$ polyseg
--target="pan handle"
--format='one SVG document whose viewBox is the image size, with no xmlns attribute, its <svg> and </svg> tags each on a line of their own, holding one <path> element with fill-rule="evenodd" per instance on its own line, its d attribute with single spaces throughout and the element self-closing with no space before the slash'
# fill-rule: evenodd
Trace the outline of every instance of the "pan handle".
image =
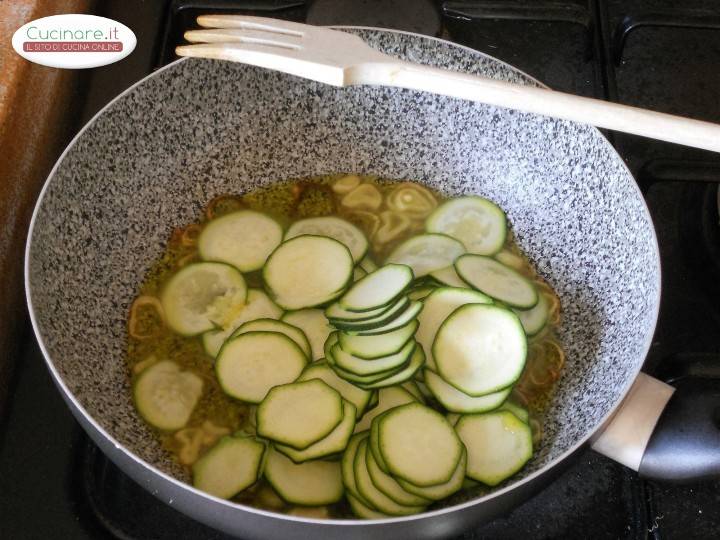
<svg viewBox="0 0 720 540">
<path fill-rule="evenodd" d="M 700 378 L 688 378 L 677 381 L 676 388 L 641 372 L 634 385 L 616 413 L 594 438 L 592 444 L 593 449 L 637 471 L 645 478 L 677 482 L 688 482 L 720 477 L 720 385 L 716 380 Z"/>
</svg>

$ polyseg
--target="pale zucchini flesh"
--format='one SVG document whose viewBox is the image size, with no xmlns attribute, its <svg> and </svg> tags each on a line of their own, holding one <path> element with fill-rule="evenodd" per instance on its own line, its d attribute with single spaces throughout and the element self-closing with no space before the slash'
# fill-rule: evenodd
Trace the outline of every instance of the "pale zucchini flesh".
<svg viewBox="0 0 720 540">
<path fill-rule="evenodd" d="M 307 366 L 298 379 L 298 381 L 316 379 L 320 379 L 333 388 L 345 399 L 352 403 L 356 408 L 356 412 L 358 420 L 362 416 L 368 406 L 373 393 L 360 388 L 340 377 L 324 362 L 317 362 Z"/>
<path fill-rule="evenodd" d="M 355 496 L 351 494 L 346 494 L 347 499 L 354 514 L 358 517 L 365 519 L 385 519 L 391 516 L 389 516 L 371 508 L 361 501 Z"/>
<path fill-rule="evenodd" d="M 548 317 L 548 302 L 544 294 L 538 292 L 538 302 L 534 307 L 528 310 L 522 310 L 512 309 L 517 315 L 527 335 L 532 336 L 536 334 L 545 327 Z"/>
<path fill-rule="evenodd" d="M 370 321 L 378 319 L 382 321 L 389 314 L 403 306 L 407 302 L 402 298 L 398 298 L 396 301 L 388 305 L 379 307 L 375 309 L 364 312 L 355 312 L 349 311 L 341 307 L 339 303 L 334 303 L 328 307 L 325 311 L 327 318 L 334 323 L 361 324 L 366 321 Z"/>
<path fill-rule="evenodd" d="M 133 395 L 136 407 L 141 416 L 151 425 L 161 430 L 172 431 L 183 428 L 187 423 L 202 393 L 203 387 L 202 379 L 197 375 L 189 371 L 184 371 L 173 361 L 163 360 L 148 367 L 140 373 L 133 386 Z"/>
<path fill-rule="evenodd" d="M 400 384 L 400 387 L 406 390 L 415 397 L 418 402 L 425 403 L 425 397 L 415 380 L 409 380 Z"/>
<path fill-rule="evenodd" d="M 377 406 L 367 411 L 356 425 L 355 430 L 357 432 L 368 430 L 371 428 L 371 424 L 374 419 L 385 412 L 398 406 L 414 402 L 418 400 L 408 391 L 402 387 L 392 386 L 391 387 L 383 388 L 377 391 L 378 401 Z"/>
<path fill-rule="evenodd" d="M 297 221 L 290 226 L 285 234 L 285 240 L 289 239 L 302 235 L 311 235 L 328 237 L 338 241 L 345 245 L 349 250 L 355 262 L 362 260 L 368 248 L 368 242 L 363 232 L 357 227 L 351 223 L 343 219 L 331 216 L 324 216 L 304 219 Z"/>
<path fill-rule="evenodd" d="M 402 370 L 404 366 L 380 372 L 380 373 L 369 375 L 358 375 L 335 365 L 335 361 L 332 353 L 327 355 L 326 360 L 328 364 L 335 372 L 338 376 L 346 380 L 359 387 L 372 384 L 390 377 Z"/>
<path fill-rule="evenodd" d="M 468 451 L 467 476 L 490 486 L 494 486 L 518 472 L 532 456 L 532 434 L 529 426 L 508 410 L 489 413 L 463 416 L 456 425 L 456 430 Z"/>
<path fill-rule="evenodd" d="M 270 254 L 280 243 L 283 237 L 282 227 L 272 218 L 262 213 L 251 210 L 240 210 L 222 216 L 211 221 L 205 226 L 198 239 L 198 251 L 201 258 L 207 261 L 214 261 L 223 262 L 231 265 L 243 272 L 249 272 L 261 269 Z"/>
<path fill-rule="evenodd" d="M 436 289 L 424 299 L 424 308 L 417 318 L 419 325 L 415 338 L 422 346 L 425 352 L 427 365 L 432 369 L 436 369 L 432 348 L 436 333 L 444 321 L 454 310 L 463 305 L 473 303 L 492 303 L 492 299 L 484 294 L 469 289 L 449 287 L 442 287 Z"/>
<path fill-rule="evenodd" d="M 337 366 L 347 371 L 360 375 L 374 375 L 394 369 L 403 365 L 408 361 L 416 346 L 414 340 L 409 340 L 399 351 L 387 356 L 371 360 L 364 359 L 356 357 L 344 351 L 337 344 L 332 350 L 332 355 Z"/>
<path fill-rule="evenodd" d="M 231 339 L 245 333 L 254 331 L 257 332 L 277 332 L 285 335 L 296 343 L 309 360 L 311 353 L 311 348 L 308 340 L 302 330 L 286 322 L 279 320 L 267 318 L 268 319 L 258 319 L 246 322 L 237 329 L 231 335 Z"/>
<path fill-rule="evenodd" d="M 457 467 L 462 455 L 462 444 L 454 429 L 440 413 L 419 403 L 413 403 L 390 410 L 378 419 L 378 444 L 381 455 L 388 469 L 392 475 L 420 487 L 432 486 L 449 481 Z"/>
<path fill-rule="evenodd" d="M 394 323 L 410 306 L 411 302 L 407 296 L 402 296 L 394 302 L 382 313 L 372 318 L 361 320 L 330 319 L 333 325 L 339 329 L 349 332 L 356 333 L 375 330 L 390 325 L 397 327 Z"/>
<path fill-rule="evenodd" d="M 296 380 L 305 367 L 308 359 L 295 342 L 283 334 L 272 332 L 248 332 L 228 341 L 219 352 L 215 366 L 217 379 L 223 391 L 231 397 L 250 403 L 260 403 L 266 396 L 269 390 L 276 386 L 286 384 Z"/>
<path fill-rule="evenodd" d="M 465 481 L 466 470 L 468 458 L 467 450 L 463 446 L 461 457 L 457 466 L 449 480 L 443 483 L 431 486 L 417 486 L 399 477 L 398 482 L 403 489 L 418 496 L 424 497 L 433 500 L 441 500 L 462 489 Z"/>
<path fill-rule="evenodd" d="M 430 276 L 439 282 L 446 286 L 461 288 L 469 288 L 469 286 L 457 273 L 453 265 L 430 273 Z"/>
<path fill-rule="evenodd" d="M 418 325 L 417 320 L 414 320 L 402 327 L 384 334 L 368 336 L 353 335 L 343 332 L 338 333 L 338 341 L 342 349 L 347 352 L 356 356 L 367 359 L 371 359 L 378 358 L 392 354 L 400 350 L 412 337 L 417 329 Z"/>
<path fill-rule="evenodd" d="M 221 326 L 230 313 L 238 306 L 243 306 L 247 297 L 247 286 L 241 273 L 234 267 L 224 263 L 212 262 L 201 262 L 187 265 L 170 278 L 161 291 L 160 298 L 168 328 L 183 336 L 194 336 Z"/>
<path fill-rule="evenodd" d="M 460 277 L 474 288 L 512 307 L 520 309 L 531 309 L 538 301 L 538 294 L 536 289 L 530 281 L 515 270 L 506 266 L 492 258 L 479 255 L 468 254 L 459 257 L 455 263 L 455 267 Z"/>
<path fill-rule="evenodd" d="M 344 493 L 340 463 L 336 461 L 314 460 L 296 464 L 281 453 L 270 447 L 264 470 L 264 476 L 282 499 L 290 503 L 306 506 L 317 506 L 333 504 L 341 499 Z"/>
<path fill-rule="evenodd" d="M 406 366 L 392 375 L 375 382 L 369 383 L 357 383 L 361 388 L 370 389 L 377 389 L 400 384 L 411 379 L 417 371 L 421 369 L 425 362 L 425 356 L 420 346 L 416 346 L 410 359 Z"/>
<path fill-rule="evenodd" d="M 319 379 L 303 381 L 273 387 L 257 408 L 257 435 L 302 451 L 327 436 L 340 424 L 343 418 L 343 401 L 338 392 Z"/>
<path fill-rule="evenodd" d="M 452 199 L 441 204 L 427 219 L 426 228 L 429 232 L 446 234 L 460 241 L 468 252 L 483 255 L 491 255 L 498 252 L 504 244 L 507 234 L 507 222 L 505 214 L 496 204 L 489 200 L 478 196 L 466 196 Z"/>
<path fill-rule="evenodd" d="M 366 464 L 368 473 L 372 482 L 376 488 L 396 503 L 405 506 L 427 506 L 431 501 L 427 499 L 408 492 L 390 475 L 386 473 L 378 466 L 373 454 L 371 451 L 366 451 Z"/>
<path fill-rule="evenodd" d="M 425 370 L 425 382 L 437 400 L 447 411 L 459 413 L 478 413 L 492 410 L 500 407 L 510 394 L 511 388 L 506 389 L 479 397 L 473 397 L 466 394 L 446 382 L 438 375 L 430 370 Z"/>
<path fill-rule="evenodd" d="M 412 281 L 414 277 L 412 271 L 408 266 L 397 264 L 386 264 L 386 265 L 369 274 L 354 284 L 338 301 L 341 307 L 352 312 L 361 312 L 370 311 L 391 304 L 405 289 Z"/>
<path fill-rule="evenodd" d="M 341 464 L 342 480 L 346 491 L 346 495 L 351 495 L 362 500 L 361 496 L 356 485 L 354 473 L 354 461 L 359 444 L 368 437 L 368 433 L 365 431 L 353 434 L 348 443 L 341 459 Z M 368 504 L 367 501 L 363 501 L 364 504 Z"/>
<path fill-rule="evenodd" d="M 323 358 L 323 346 L 332 329 L 322 310 L 318 309 L 304 309 L 285 313 L 280 319 L 302 330 L 310 344 L 311 350 L 311 359 L 315 361 Z"/>
<path fill-rule="evenodd" d="M 333 300 L 342 294 L 352 278 L 353 262 L 351 254 L 342 243 L 327 237 L 303 235 L 285 241 L 272 253 L 263 269 L 263 279 L 275 302 L 286 310 L 294 310 L 318 306 Z"/>
<path fill-rule="evenodd" d="M 457 308 L 444 322 L 437 333 L 433 346 L 433 354 L 439 375 L 448 383 L 464 393 L 476 397 L 497 392 L 513 384 L 520 376 L 525 365 L 527 350 L 526 336 L 518 318 L 512 311 L 494 305 L 472 304 Z"/>
<path fill-rule="evenodd" d="M 370 273 L 378 269 L 377 265 L 368 254 L 360 261 L 359 265 L 366 273 Z"/>
<path fill-rule="evenodd" d="M 521 406 L 510 400 L 507 400 L 498 410 L 506 410 L 512 413 L 519 419 L 525 423 L 529 423 L 529 413 L 527 409 Z"/>
<path fill-rule="evenodd" d="M 405 310 L 400 313 L 397 317 L 384 325 L 373 329 L 359 331 L 357 335 L 374 335 L 385 334 L 404 326 L 417 318 L 423 307 L 422 302 L 412 300 Z"/>
<path fill-rule="evenodd" d="M 192 467 L 194 487 L 217 497 L 227 499 L 231 498 L 243 490 L 256 483 L 260 476 L 262 459 L 266 450 L 265 444 L 251 437 L 224 436 L 213 447 L 196 461 Z"/>
<path fill-rule="evenodd" d="M 412 268 L 415 277 L 418 278 L 451 265 L 461 255 L 466 251 L 461 242 L 443 234 L 423 234 L 410 238 L 401 244 L 388 256 L 386 263 L 404 264 Z"/>
</svg>

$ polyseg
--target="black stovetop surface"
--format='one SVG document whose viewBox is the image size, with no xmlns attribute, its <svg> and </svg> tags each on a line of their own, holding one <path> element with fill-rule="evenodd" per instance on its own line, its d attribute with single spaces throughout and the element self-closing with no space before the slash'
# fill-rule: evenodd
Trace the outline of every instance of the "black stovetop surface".
<svg viewBox="0 0 720 540">
<path fill-rule="evenodd" d="M 548 1 L 316 0 L 305 3 L 301 0 L 177 0 L 170 2 L 128 0 L 103 3 L 99 13 L 127 24 L 138 36 L 138 48 L 126 61 L 89 72 L 85 89 L 85 106 L 78 128 L 118 92 L 172 58 L 172 48 L 197 14 L 217 10 L 277 17 L 320 24 L 349 24 L 398 28 L 442 37 L 480 50 L 519 67 L 556 89 L 720 122 L 720 7 L 715 0 L 580 0 Z M 0 426 L 0 538 L 147 539 L 220 539 L 226 536 L 193 521 L 160 502 L 114 467 L 84 435 L 54 388 L 29 326 L 18 362 L 8 415 Z M 645 369 L 667 379 L 698 371 L 720 379 L 720 269 L 717 203 L 720 162 L 718 155 L 624 135 L 614 135 L 610 138 L 635 174 L 648 202 L 657 229 L 663 265 L 663 299 L 658 327 Z M 720 529 L 720 481 L 677 487 L 640 480 L 635 474 L 588 449 L 549 487 L 505 517 L 466 533 L 462 539 L 558 538 L 637 539 L 717 539 Z"/>
</svg>

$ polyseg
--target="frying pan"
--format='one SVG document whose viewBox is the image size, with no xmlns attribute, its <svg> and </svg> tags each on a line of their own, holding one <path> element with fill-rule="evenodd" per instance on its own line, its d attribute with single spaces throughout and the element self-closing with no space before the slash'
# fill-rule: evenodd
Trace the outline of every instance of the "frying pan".
<svg viewBox="0 0 720 540">
<path fill-rule="evenodd" d="M 640 373 L 654 330 L 659 305 L 660 277 L 658 249 L 652 223 L 640 192 L 622 160 L 596 128 L 438 96 L 390 88 L 361 87 L 340 89 L 243 65 L 195 59 L 175 62 L 139 82 L 112 101 L 78 134 L 52 170 L 35 210 L 26 251 L 27 297 L 35 332 L 59 391 L 84 429 L 119 467 L 162 500 L 202 522 L 244 538 L 443 538 L 507 511 L 547 483 L 582 446 L 594 442 L 596 448 L 652 477 L 695 478 L 718 473 L 720 440 L 705 402 L 691 414 L 667 385 Z M 479 194 L 498 202 L 506 211 L 519 244 L 558 293 L 564 318 L 559 333 L 568 357 L 553 399 L 543 416 L 544 437 L 531 462 L 518 475 L 489 493 L 466 492 L 421 515 L 374 521 L 312 519 L 277 514 L 214 498 L 192 488 L 184 471 L 172 461 L 133 409 L 125 361 L 127 312 L 149 265 L 159 257 L 172 229 L 195 220 L 209 199 L 228 192 L 244 192 L 285 179 L 343 171 L 419 181 L 448 195 Z M 439 40 L 387 30 L 344 28 L 360 35 L 373 46 L 402 58 L 529 85 L 540 84 L 511 66 L 472 50 Z M 687 436 L 681 437 L 673 430 L 679 423 Z"/>
</svg>

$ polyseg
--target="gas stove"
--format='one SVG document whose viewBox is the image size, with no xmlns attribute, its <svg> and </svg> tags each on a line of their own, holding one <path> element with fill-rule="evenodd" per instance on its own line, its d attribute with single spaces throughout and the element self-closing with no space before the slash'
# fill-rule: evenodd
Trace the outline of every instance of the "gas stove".
<svg viewBox="0 0 720 540">
<path fill-rule="evenodd" d="M 331 0 L 176 0 L 164 2 L 124 1 L 102 2 L 97 13 L 126 23 L 138 36 L 138 49 L 125 61 L 89 72 L 83 89 L 84 111 L 77 124 L 78 129 L 104 104 L 135 81 L 174 59 L 173 49 L 200 13 L 235 13 L 281 18 L 314 24 L 376 26 L 423 33 L 472 47 L 516 66 L 555 89 L 703 119 L 720 123 L 720 8 L 715 0 L 596 0 L 534 1 Z M 54 389 L 28 324 L 11 396 L 9 414 L 0 428 L 0 531 L 2 538 L 149 539 L 222 539 L 222 534 L 193 521 L 159 501 L 119 471 L 84 435 Z M 720 225 L 719 214 L 720 156 L 700 151 L 615 133 L 607 134 L 636 177 L 648 203 L 657 230 L 663 266 L 663 296 L 658 327 L 645 369 L 666 381 L 697 377 L 720 380 Z M 506 516 L 467 532 L 461 539 L 495 538 L 700 539 L 717 537 L 720 526 L 720 481 L 678 487 L 641 480 L 632 472 L 587 449 L 552 485 Z"/>
</svg>

